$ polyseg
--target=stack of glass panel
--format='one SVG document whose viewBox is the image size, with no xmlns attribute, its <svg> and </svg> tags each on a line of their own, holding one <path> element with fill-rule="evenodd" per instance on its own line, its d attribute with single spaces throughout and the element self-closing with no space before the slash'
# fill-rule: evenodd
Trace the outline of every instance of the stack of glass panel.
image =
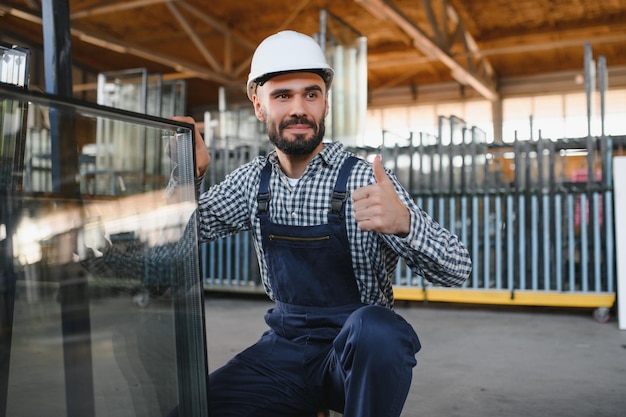
<svg viewBox="0 0 626 417">
<path fill-rule="evenodd" d="M 194 183 L 194 160 L 191 126 L 135 113 L 69 101 L 0 83 L 0 332 L 0 416 L 164 416 L 177 404 L 185 416 L 207 416 L 207 372 L 202 293 L 195 230 L 196 193 Z M 121 154 L 105 146 L 111 140 L 97 141 L 105 135 L 116 135 L 134 151 Z"/>
</svg>

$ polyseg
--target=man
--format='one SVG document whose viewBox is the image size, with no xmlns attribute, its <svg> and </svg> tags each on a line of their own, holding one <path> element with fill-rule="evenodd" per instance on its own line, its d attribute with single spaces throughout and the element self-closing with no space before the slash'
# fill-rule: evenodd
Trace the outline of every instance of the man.
<svg viewBox="0 0 626 417">
<path fill-rule="evenodd" d="M 232 172 L 226 179 L 199 196 L 198 219 L 200 240 L 212 240 L 250 229 L 255 242 L 264 288 L 276 305 L 264 316 L 269 329 L 258 342 L 209 375 L 210 416 L 314 416 L 319 409 L 333 409 L 348 417 L 399 416 L 408 393 L 420 343 L 411 326 L 393 311 L 392 277 L 400 256 L 412 269 L 434 283 L 448 286 L 461 285 L 471 273 L 471 259 L 460 241 L 418 208 L 391 172 L 386 172 L 378 155 L 371 164 L 346 152 L 340 143 L 323 143 L 329 91 L 334 74 L 318 44 L 310 37 L 293 31 L 284 31 L 266 38 L 254 53 L 246 90 L 258 119 L 265 123 L 274 150 L 266 157 L 262 155 Z M 203 174 L 210 160 L 196 130 L 197 174 Z M 178 117 L 178 121 L 194 122 L 189 118 Z"/>
</svg>

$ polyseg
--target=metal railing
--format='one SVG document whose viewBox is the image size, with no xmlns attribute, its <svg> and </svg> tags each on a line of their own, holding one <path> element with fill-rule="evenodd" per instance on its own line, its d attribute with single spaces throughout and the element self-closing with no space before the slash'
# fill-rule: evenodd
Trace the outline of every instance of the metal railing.
<svg viewBox="0 0 626 417">
<path fill-rule="evenodd" d="M 456 290 L 432 286 L 400 262 L 396 271 L 395 290 L 397 299 L 482 303 L 585 307 L 599 308 L 603 317 L 615 301 L 615 264 L 612 175 L 611 162 L 615 151 L 622 152 L 626 138 L 605 136 L 555 140 L 542 138 L 499 144 L 486 142 L 484 133 L 456 118 L 440 117 L 439 135 L 413 134 L 401 141 L 390 132 L 383 132 L 383 143 L 394 141 L 396 145 L 379 148 L 352 148 L 353 153 L 366 158 L 381 152 L 385 166 L 393 170 L 418 204 L 438 222 L 459 236 L 468 248 L 473 260 L 473 273 L 464 286 Z M 261 291 L 255 257 L 249 235 L 243 234 L 205 245 L 203 254 L 205 287 L 211 289 Z M 224 171 L 239 161 L 252 159 L 249 148 L 216 153 Z"/>
</svg>

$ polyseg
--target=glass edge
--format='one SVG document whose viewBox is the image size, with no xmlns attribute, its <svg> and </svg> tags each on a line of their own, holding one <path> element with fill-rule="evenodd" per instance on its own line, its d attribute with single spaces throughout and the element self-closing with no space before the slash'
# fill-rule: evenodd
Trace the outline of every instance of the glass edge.
<svg viewBox="0 0 626 417">
<path fill-rule="evenodd" d="M 182 128 L 193 132 L 193 125 L 161 117 L 114 108 L 98 104 L 41 92 L 33 91 L 26 88 L 0 82 L 0 97 L 24 101 L 39 105 L 60 108 L 67 108 L 73 111 L 78 111 L 83 112 L 95 117 L 104 117 L 120 121 L 140 124 L 147 127 L 166 129 Z"/>
</svg>

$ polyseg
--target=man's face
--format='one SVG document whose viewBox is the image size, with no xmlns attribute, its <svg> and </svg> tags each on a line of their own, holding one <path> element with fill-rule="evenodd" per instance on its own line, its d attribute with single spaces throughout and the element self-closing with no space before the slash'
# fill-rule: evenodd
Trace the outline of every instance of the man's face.
<svg viewBox="0 0 626 417">
<path fill-rule="evenodd" d="M 257 89 L 257 94 L 252 97 L 257 118 L 266 123 L 267 133 L 272 144 L 279 150 L 288 155 L 307 155 L 315 151 L 321 145 L 325 131 L 324 119 L 328 112 L 328 104 L 325 83 L 318 74 L 304 72 L 297 72 L 280 75 L 272 78 Z"/>
</svg>

